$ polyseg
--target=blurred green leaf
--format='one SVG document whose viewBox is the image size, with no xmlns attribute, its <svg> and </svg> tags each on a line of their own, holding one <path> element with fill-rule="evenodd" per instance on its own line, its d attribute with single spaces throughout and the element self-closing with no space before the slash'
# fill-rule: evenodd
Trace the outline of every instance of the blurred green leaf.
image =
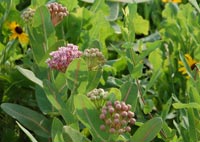
<svg viewBox="0 0 200 142">
<path fill-rule="evenodd" d="M 71 93 L 82 93 L 84 94 L 86 90 L 86 87 L 88 83 L 88 68 L 84 60 L 80 58 L 73 60 L 69 65 L 65 74 L 67 80 L 67 84 L 68 88 L 73 92 Z"/>
<path fill-rule="evenodd" d="M 193 142 L 198 141 L 197 134 L 196 126 L 195 122 L 196 124 L 195 119 L 194 112 L 192 108 L 189 108 L 188 111 L 188 115 L 189 127 L 188 131 L 190 136 L 190 141 Z"/>
<path fill-rule="evenodd" d="M 21 129 L 28 137 L 31 141 L 32 142 L 38 142 L 28 130 L 23 127 L 20 123 L 16 121 L 17 124 Z"/>
<path fill-rule="evenodd" d="M 143 17 L 138 14 L 137 13 L 133 20 L 133 23 L 136 35 L 137 34 L 141 34 L 148 35 L 149 27 L 149 21 L 144 19 L 143 18 Z"/>
<path fill-rule="evenodd" d="M 74 142 L 90 142 L 90 140 L 85 137 L 78 131 L 68 126 L 64 126 L 63 130 L 63 134 L 64 136 L 65 142 L 67 141 Z"/>
<path fill-rule="evenodd" d="M 43 87 L 42 81 L 36 77 L 34 73 L 32 71 L 22 68 L 19 66 L 15 67 L 17 68 L 19 72 L 20 72 L 27 78 L 41 87 Z"/>
<path fill-rule="evenodd" d="M 121 93 L 122 97 L 122 99 L 120 99 L 128 104 L 132 105 L 132 110 L 133 110 L 135 111 L 137 103 L 138 97 L 138 90 L 137 86 L 132 82 L 128 81 L 124 83 L 120 88 Z"/>
<path fill-rule="evenodd" d="M 50 128 L 51 122 L 46 118 L 42 115 L 37 112 L 25 107 L 15 104 L 7 103 L 3 103 L 2 105 L 1 103 L 1 108 L 8 114 L 15 119 L 19 121 L 22 125 L 31 130 L 36 134 L 43 137 L 48 138 L 50 137 Z"/>
<path fill-rule="evenodd" d="M 151 118 L 153 119 L 149 120 L 146 122 L 138 129 L 137 130 L 131 138 L 131 141 L 136 142 L 149 142 L 153 140 L 159 132 L 160 131 L 162 127 L 162 123 L 163 123 L 161 118 L 159 117 L 154 117 L 156 118 Z"/>
<path fill-rule="evenodd" d="M 121 93 L 119 89 L 115 88 L 112 88 L 109 90 L 108 99 L 109 100 L 113 102 L 117 100 L 121 100 Z"/>
<path fill-rule="evenodd" d="M 96 108 L 94 105 L 86 96 L 82 95 L 78 95 L 74 96 L 74 103 L 76 110 L 77 116 L 78 114 L 78 118 L 90 131 L 90 132 L 97 142 L 102 141 L 106 141 L 108 139 L 109 135 L 108 136 L 106 132 L 100 130 L 100 125 L 104 123 L 103 122 L 99 117 L 100 113 Z"/>
<path fill-rule="evenodd" d="M 114 21 L 118 18 L 119 10 L 119 3 L 115 2 L 107 2 L 107 4 L 108 4 L 110 8 L 110 13 L 108 17 L 107 15 L 107 19 L 110 21 Z"/>
<path fill-rule="evenodd" d="M 189 0 L 190 3 L 196 8 L 199 13 L 200 13 L 200 8 L 196 0 Z"/>
<path fill-rule="evenodd" d="M 149 60 L 153 67 L 153 71 L 155 71 L 155 72 L 159 70 L 162 70 L 161 66 L 162 67 L 163 60 L 162 59 L 162 51 L 158 48 L 156 49 L 149 54 Z"/>
<path fill-rule="evenodd" d="M 102 74 L 102 69 L 97 69 L 99 70 L 92 71 L 88 71 L 88 83 L 87 88 L 86 86 L 87 92 L 88 92 L 95 88 L 97 88 L 98 85 L 100 81 Z"/>
<path fill-rule="evenodd" d="M 62 122 L 57 118 L 55 117 L 53 120 L 51 130 L 52 130 L 51 133 L 52 141 L 55 142 L 65 142 L 63 138 L 62 132 L 63 126 Z"/>
<path fill-rule="evenodd" d="M 173 103 L 172 105 L 175 109 L 179 109 L 190 108 L 194 108 L 199 110 L 200 108 L 200 104 L 191 102 L 192 103 L 183 104 L 185 103 Z"/>
</svg>

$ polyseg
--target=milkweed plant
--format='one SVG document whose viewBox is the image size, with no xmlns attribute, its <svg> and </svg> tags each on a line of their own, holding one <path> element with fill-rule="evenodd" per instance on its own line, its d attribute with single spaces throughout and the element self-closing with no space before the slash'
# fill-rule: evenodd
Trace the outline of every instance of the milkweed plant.
<svg viewBox="0 0 200 142">
<path fill-rule="evenodd" d="M 200 141 L 200 38 L 200 2 L 195 0 L 72 0 L 19 0 L 1 0 L 0 5 L 0 94 L 1 98 L 0 123 L 1 130 L 0 137 L 1 142 L 20 142 L 24 141 L 39 142 L 196 142 Z"/>
</svg>

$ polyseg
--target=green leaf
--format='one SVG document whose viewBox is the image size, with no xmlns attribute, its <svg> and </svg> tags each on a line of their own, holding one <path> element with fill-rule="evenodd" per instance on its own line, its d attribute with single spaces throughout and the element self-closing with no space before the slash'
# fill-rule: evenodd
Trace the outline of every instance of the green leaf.
<svg viewBox="0 0 200 142">
<path fill-rule="evenodd" d="M 153 140 L 160 131 L 162 127 L 162 123 L 163 123 L 161 118 L 160 117 L 156 117 L 154 118 L 150 120 L 149 120 L 145 123 L 138 129 L 137 130 L 131 138 L 131 141 L 136 142 L 149 142 Z"/>
<path fill-rule="evenodd" d="M 24 126 L 35 133 L 36 134 L 43 137 L 48 138 L 50 137 L 50 128 L 51 122 L 46 118 L 42 115 L 37 112 L 25 107 L 15 104 L 7 103 L 3 103 L 2 105 L 1 103 L 1 108 L 8 114 L 12 117 L 17 120 Z"/>
<path fill-rule="evenodd" d="M 121 100 L 121 93 L 119 89 L 115 88 L 111 88 L 109 91 L 108 96 L 108 100 L 112 101 L 113 102 L 116 100 Z"/>
<path fill-rule="evenodd" d="M 94 89 L 95 87 L 96 89 L 100 81 L 102 74 L 102 69 L 100 69 L 93 71 L 89 71 L 88 74 L 88 83 L 87 88 L 86 86 L 87 92 L 88 92 Z"/>
<path fill-rule="evenodd" d="M 156 49 L 149 54 L 149 60 L 153 67 L 153 71 L 157 71 L 162 69 L 160 68 L 163 66 L 161 66 L 163 62 L 162 57 L 162 51 L 158 48 Z"/>
<path fill-rule="evenodd" d="M 72 11 L 74 8 L 78 7 L 78 0 L 72 0 L 74 1 L 70 0 L 58 0 L 58 3 L 60 3 L 68 9 L 66 10 Z"/>
<path fill-rule="evenodd" d="M 52 106 L 45 93 L 43 89 L 44 88 L 42 88 L 38 86 L 36 86 L 35 89 L 35 95 L 37 103 L 37 104 L 40 109 L 44 114 L 48 114 L 53 112 L 56 111 L 54 107 Z"/>
<path fill-rule="evenodd" d="M 62 122 L 58 119 L 55 117 L 53 120 L 52 126 L 51 131 L 52 129 L 51 133 L 52 141 L 55 142 L 65 142 L 63 138 L 62 132 L 63 126 Z"/>
<path fill-rule="evenodd" d="M 172 98 L 170 98 L 167 102 L 167 103 L 163 105 L 163 109 L 161 113 L 161 116 L 163 120 L 165 120 L 167 115 L 169 112 L 172 102 Z"/>
<path fill-rule="evenodd" d="M 32 47 L 33 55 L 34 58 L 37 63 L 39 63 L 44 60 L 43 59 L 43 58 L 50 47 L 55 44 L 56 38 L 55 34 L 55 30 L 50 17 L 51 17 L 49 11 L 46 6 L 42 6 L 38 8 L 37 9 L 33 18 L 33 24 L 32 28 L 28 28 L 29 35 L 31 47 Z"/>
<path fill-rule="evenodd" d="M 199 13 L 200 13 L 200 8 L 196 0 L 189 0 L 190 3 L 196 8 Z"/>
<path fill-rule="evenodd" d="M 193 142 L 197 142 L 198 140 L 197 135 L 196 124 L 195 120 L 194 111 L 192 108 L 189 108 L 188 111 L 188 115 L 189 127 L 188 128 L 190 129 L 188 129 L 190 137 L 190 141 Z"/>
<path fill-rule="evenodd" d="M 100 113 L 96 108 L 94 105 L 86 96 L 82 95 L 78 95 L 74 96 L 74 103 L 78 117 L 79 120 L 84 124 L 86 128 L 88 128 L 90 132 L 95 139 L 95 141 L 105 141 L 107 140 L 109 135 L 108 136 L 106 132 L 100 130 L 100 125 L 104 123 L 103 122 L 99 117 Z"/>
<path fill-rule="evenodd" d="M 61 95 L 62 94 L 59 94 L 57 90 L 53 84 L 48 80 L 45 80 L 43 81 L 44 85 L 44 90 L 49 101 L 51 102 L 52 106 L 54 106 L 58 111 L 68 125 L 69 124 L 75 123 L 76 120 L 74 115 L 72 114 L 72 110 L 69 110 L 66 106 L 65 102 L 62 100 Z"/>
<path fill-rule="evenodd" d="M 175 109 L 179 109 L 190 108 L 194 108 L 200 110 L 200 104 L 196 103 L 190 103 L 186 104 L 182 103 L 173 103 L 172 105 Z"/>
<path fill-rule="evenodd" d="M 110 8 L 110 13 L 108 17 L 107 15 L 107 19 L 110 21 L 114 21 L 118 18 L 119 10 L 119 3 L 115 2 L 114 3 L 112 2 L 107 2 Z"/>
<path fill-rule="evenodd" d="M 72 91 L 72 95 L 74 93 L 82 93 L 84 94 L 86 90 L 86 87 L 88 83 L 88 68 L 84 60 L 80 58 L 73 60 L 69 65 L 65 74 L 67 80 L 67 84 L 68 88 Z"/>
<path fill-rule="evenodd" d="M 68 126 L 64 126 L 63 131 L 63 133 L 65 141 L 69 141 L 70 139 L 70 142 L 90 142 L 90 140 L 85 137 L 78 131 Z"/>
<path fill-rule="evenodd" d="M 120 88 L 121 93 L 122 97 L 122 98 L 121 100 L 126 102 L 128 104 L 132 105 L 132 110 L 135 110 L 136 108 L 137 101 L 138 97 L 138 90 L 137 86 L 132 82 L 128 81 L 124 83 Z"/>
<path fill-rule="evenodd" d="M 183 63 L 185 68 L 186 68 L 187 73 L 189 76 L 189 77 L 193 79 L 193 78 L 190 66 L 188 64 L 183 54 L 183 53 L 180 52 L 179 54 L 180 58 Z"/>
<path fill-rule="evenodd" d="M 146 93 L 154 84 L 157 80 L 161 73 L 161 72 L 162 71 L 158 70 L 154 72 L 150 80 L 146 86 L 145 90 L 143 94 L 147 94 Z"/>
<path fill-rule="evenodd" d="M 20 123 L 16 121 L 17 124 L 20 128 L 28 137 L 31 141 L 32 142 L 38 142 L 28 130 L 23 127 Z"/>
<path fill-rule="evenodd" d="M 27 78 L 41 87 L 43 87 L 42 81 L 36 77 L 34 73 L 32 71 L 22 68 L 19 66 L 15 67 L 17 68 L 19 72 L 20 72 Z"/>
<path fill-rule="evenodd" d="M 137 34 L 141 34 L 148 35 L 149 27 L 149 21 L 144 19 L 143 18 L 143 17 L 138 14 L 136 14 L 135 18 L 133 20 L 134 27 L 136 35 Z"/>
</svg>

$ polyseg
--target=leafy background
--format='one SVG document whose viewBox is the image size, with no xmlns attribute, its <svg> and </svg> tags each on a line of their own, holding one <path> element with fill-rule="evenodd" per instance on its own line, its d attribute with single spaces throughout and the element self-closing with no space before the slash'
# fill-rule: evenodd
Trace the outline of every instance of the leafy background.
<svg viewBox="0 0 200 142">
<path fill-rule="evenodd" d="M 186 64 L 183 54 L 189 54 L 198 61 L 200 60 L 200 52 L 199 44 L 200 12 L 199 3 L 194 0 L 184 0 L 181 4 L 170 3 L 163 3 L 159 0 L 112 0 L 56 0 L 68 9 L 70 14 L 58 25 L 55 27 L 51 24 L 50 13 L 45 5 L 54 1 L 36 0 L 1 0 L 0 7 L 0 74 L 1 118 L 0 127 L 2 127 L 0 137 L 2 142 L 6 141 L 10 142 L 33 141 L 53 141 L 57 142 L 68 141 L 104 141 L 108 140 L 121 141 L 138 141 L 142 142 L 155 141 L 166 141 L 175 142 L 179 141 L 190 142 L 195 142 L 200 140 L 200 127 L 199 120 L 200 98 L 200 85 L 199 76 L 188 79 L 178 71 L 179 66 L 178 61 L 182 61 Z M 101 122 L 98 118 L 99 112 L 85 94 L 95 88 L 100 87 L 108 91 L 112 100 L 123 100 L 132 105 L 132 111 L 136 112 L 137 122 L 133 127 L 131 133 L 119 137 L 111 136 L 99 129 Z M 93 72 L 88 70 L 86 62 L 82 59 L 76 59 L 69 66 L 65 74 L 50 70 L 45 62 L 48 57 L 50 52 L 68 43 L 72 43 L 78 45 L 81 52 L 88 48 L 99 48 L 103 53 L 107 60 L 102 69 Z M 29 36 L 31 43 L 27 46 L 21 46 L 17 40 L 9 41 L 9 31 L 6 27 L 6 22 L 16 21 L 25 29 Z M 20 15 L 28 7 L 35 9 L 36 11 L 31 24 L 25 24 Z M 192 76 L 196 73 L 186 66 L 188 73 Z"/>
</svg>

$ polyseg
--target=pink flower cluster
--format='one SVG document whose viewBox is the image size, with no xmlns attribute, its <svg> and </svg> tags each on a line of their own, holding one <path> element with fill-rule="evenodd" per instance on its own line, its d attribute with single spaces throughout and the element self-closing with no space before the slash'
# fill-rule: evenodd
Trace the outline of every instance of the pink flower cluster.
<svg viewBox="0 0 200 142">
<path fill-rule="evenodd" d="M 82 54 L 82 52 L 78 50 L 78 46 L 71 44 L 67 44 L 67 46 L 65 47 L 61 47 L 56 51 L 51 52 L 50 54 L 51 58 L 48 58 L 46 62 L 47 62 L 47 63 L 51 69 L 55 69 L 61 71 L 61 72 L 65 72 L 68 66 L 75 58 L 79 58 Z"/>
</svg>

